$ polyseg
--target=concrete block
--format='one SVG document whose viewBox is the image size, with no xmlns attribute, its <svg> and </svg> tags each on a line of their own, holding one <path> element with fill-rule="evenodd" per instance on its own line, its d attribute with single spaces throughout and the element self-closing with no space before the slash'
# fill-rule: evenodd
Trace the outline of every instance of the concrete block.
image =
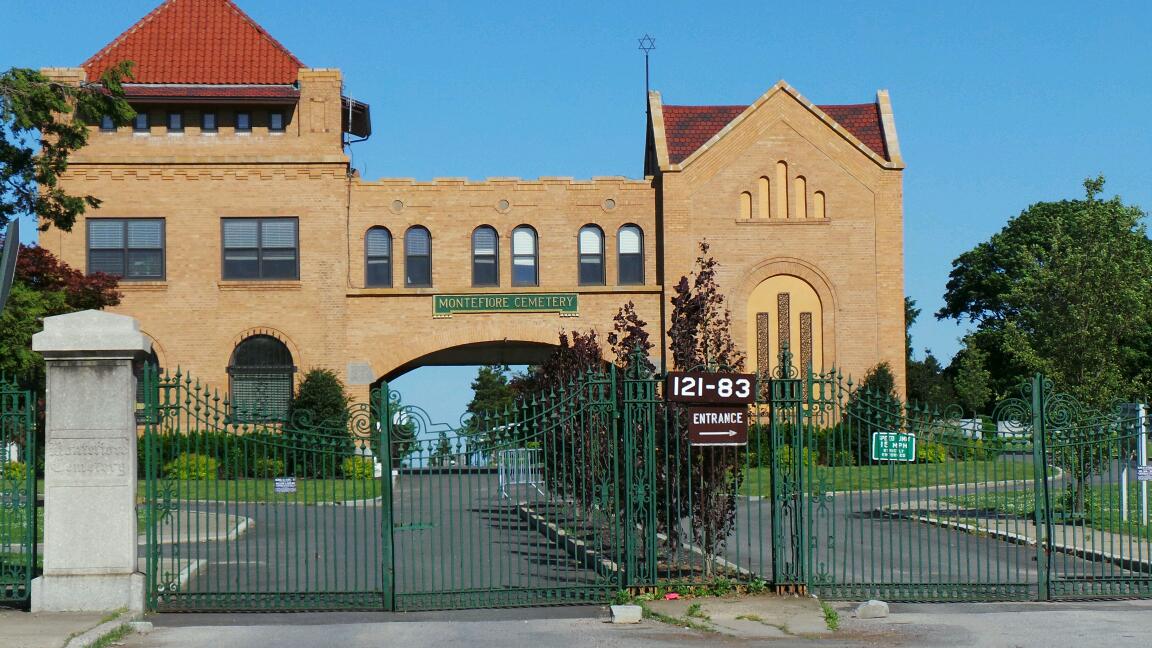
<svg viewBox="0 0 1152 648">
<path fill-rule="evenodd" d="M 139 634 L 148 634 L 155 628 L 151 622 L 143 621 L 132 621 L 127 624 L 133 629 L 133 631 Z"/>
<path fill-rule="evenodd" d="M 92 612 L 116 610 L 124 607 L 132 614 L 143 613 L 145 601 L 145 580 L 142 572 L 122 575 L 77 575 L 41 576 L 32 581 L 31 612 Z"/>
<path fill-rule="evenodd" d="M 640 623 L 642 616 L 642 608 L 637 605 L 611 605 L 612 621 L 613 624 L 633 624 Z"/>
<path fill-rule="evenodd" d="M 856 608 L 855 613 L 856 618 L 862 619 L 881 618 L 885 618 L 889 616 L 889 607 L 886 602 L 878 600 L 870 600 L 861 604 Z"/>
</svg>

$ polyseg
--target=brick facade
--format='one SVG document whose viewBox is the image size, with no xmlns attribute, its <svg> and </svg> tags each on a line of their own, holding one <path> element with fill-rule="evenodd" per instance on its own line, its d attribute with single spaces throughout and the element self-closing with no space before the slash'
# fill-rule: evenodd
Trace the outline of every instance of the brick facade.
<svg viewBox="0 0 1152 648">
<path fill-rule="evenodd" d="M 136 105 L 154 115 L 150 133 L 103 132 L 94 126 L 89 146 L 75 155 L 64 180 L 68 191 L 99 196 L 105 203 L 88 218 L 164 218 L 166 275 L 159 281 L 122 281 L 123 303 L 114 310 L 138 318 L 166 368 L 180 367 L 214 387 L 227 388 L 226 368 L 235 345 L 254 332 L 268 332 L 286 343 L 298 368 L 327 367 L 346 377 L 350 363 L 368 364 L 376 378 L 393 376 L 443 349 L 482 343 L 555 343 L 560 329 L 611 330 L 613 314 L 630 299 L 655 333 L 667 329 L 672 286 L 692 268 L 698 242 L 706 237 L 720 263 L 719 282 L 728 292 L 737 341 L 747 340 L 747 300 L 757 284 L 783 273 L 811 284 L 820 300 L 823 355 L 813 363 L 859 376 L 879 361 L 889 361 L 902 387 L 904 351 L 901 162 L 886 94 L 876 98 L 886 150 L 878 153 L 787 86 L 779 83 L 692 154 L 676 163 L 669 162 L 660 97 L 653 93 L 645 178 L 593 178 L 383 180 L 367 181 L 350 172 L 342 141 L 340 73 L 334 69 L 299 69 L 299 98 L 277 104 L 168 99 Z M 221 218 L 271 216 L 299 218 L 299 280 L 223 280 Z M 435 293 L 579 293 L 579 317 L 520 313 L 432 316 Z M 404 288 L 403 237 L 414 224 L 428 228 L 432 242 L 432 288 Z M 387 227 L 393 238 L 393 288 L 365 287 L 364 234 L 373 226 Z M 471 282 L 471 234 L 482 223 L 498 231 L 500 287 L 474 288 Z M 525 223 L 539 234 L 539 287 L 511 287 L 511 230 Z M 577 283 L 577 237 L 585 223 L 604 229 L 605 286 L 582 286 Z M 628 223 L 644 231 L 644 284 L 617 286 L 617 231 Z M 69 234 L 54 229 L 41 234 L 41 244 L 75 267 L 88 267 L 85 218 Z M 779 162 L 786 163 L 790 214 L 760 214 L 759 188 L 775 186 Z M 237 109 L 252 113 L 252 132 L 237 133 L 231 122 Z M 168 133 L 163 118 L 176 109 L 184 115 L 184 133 Z M 203 110 L 218 114 L 219 131 L 207 134 L 198 127 Z M 285 132 L 269 131 L 268 112 L 285 112 Z M 57 78 L 76 81 L 84 69 L 46 69 Z M 355 397 L 366 398 L 368 384 L 350 385 Z M 756 208 L 750 215 L 742 211 L 743 192 Z M 805 183 L 804 203 L 795 201 L 798 183 Z"/>
</svg>

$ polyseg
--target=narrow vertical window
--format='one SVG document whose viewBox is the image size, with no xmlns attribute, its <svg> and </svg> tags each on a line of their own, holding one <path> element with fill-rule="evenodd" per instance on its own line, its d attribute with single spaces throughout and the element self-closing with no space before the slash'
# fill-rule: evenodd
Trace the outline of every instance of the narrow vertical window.
<svg viewBox="0 0 1152 648">
<path fill-rule="evenodd" d="M 740 207 L 739 218 L 743 220 L 751 220 L 752 216 L 752 196 L 750 192 L 742 192 L 740 195 Z"/>
<path fill-rule="evenodd" d="M 184 130 L 183 114 L 180 112 L 169 112 L 167 116 L 167 128 L 169 133 L 182 133 Z"/>
<path fill-rule="evenodd" d="M 217 114 L 214 112 L 205 112 L 201 114 L 201 128 L 202 132 L 214 133 L 218 131 Z"/>
<path fill-rule="evenodd" d="M 148 133 L 150 130 L 149 114 L 145 111 L 143 112 L 138 112 L 133 119 L 133 131 L 139 133 Z"/>
<path fill-rule="evenodd" d="M 480 226 L 474 230 L 472 237 L 473 269 L 472 285 L 478 287 L 499 285 L 498 268 L 498 235 L 495 229 L 489 226 Z"/>
<path fill-rule="evenodd" d="M 279 111 L 269 112 L 269 130 L 272 132 L 285 132 L 285 114 Z"/>
<path fill-rule="evenodd" d="M 787 163 L 783 161 L 778 161 L 776 167 L 776 185 L 777 189 L 776 194 L 774 218 L 785 219 L 789 217 L 788 208 L 788 170 Z"/>
<path fill-rule="evenodd" d="M 806 181 L 803 176 L 797 176 L 794 180 L 794 192 L 795 208 L 793 216 L 798 219 L 808 219 Z"/>
<path fill-rule="evenodd" d="M 251 132 L 251 113 L 244 111 L 246 112 L 237 112 L 235 115 L 235 130 L 238 132 Z"/>
<path fill-rule="evenodd" d="M 365 240 L 366 273 L 365 284 L 370 287 L 392 287 L 392 238 L 390 232 L 384 227 L 374 227 L 368 230 Z"/>
<path fill-rule="evenodd" d="M 760 177 L 758 181 L 757 196 L 758 201 L 756 218 L 766 220 L 770 218 L 770 210 L 771 206 L 770 197 L 770 180 L 766 177 Z"/>
<path fill-rule="evenodd" d="M 538 271 L 538 251 L 536 231 L 531 226 L 521 225 L 514 230 L 512 236 L 512 286 L 535 286 L 539 284 Z"/>
<path fill-rule="evenodd" d="M 405 235 L 405 285 L 409 287 L 428 287 L 432 286 L 431 275 L 431 243 L 429 231 L 422 226 L 414 226 L 407 231 Z"/>
<path fill-rule="evenodd" d="M 603 232 L 597 225 L 587 225 L 581 228 L 578 241 L 579 251 L 579 285 L 601 285 L 605 284 Z"/>
<path fill-rule="evenodd" d="M 116 128 L 115 124 L 111 115 L 102 115 L 100 125 L 100 130 L 106 132 L 114 132 Z"/>
<path fill-rule="evenodd" d="M 637 225 L 624 225 L 618 232 L 618 283 L 622 285 L 635 285 L 644 283 L 644 255 L 642 230 Z"/>
<path fill-rule="evenodd" d="M 816 191 L 813 196 L 814 199 L 813 204 L 813 210 L 814 212 L 813 217 L 817 219 L 827 219 L 826 206 L 826 197 L 823 191 Z"/>
</svg>

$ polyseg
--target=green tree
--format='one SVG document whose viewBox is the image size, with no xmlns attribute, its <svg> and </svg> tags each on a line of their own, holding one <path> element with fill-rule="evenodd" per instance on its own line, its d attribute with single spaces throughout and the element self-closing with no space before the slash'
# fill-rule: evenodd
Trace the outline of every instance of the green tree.
<svg viewBox="0 0 1152 648">
<path fill-rule="evenodd" d="M 498 441 L 495 437 L 500 433 L 499 426 L 504 414 L 515 408 L 515 393 L 508 380 L 508 367 L 501 365 L 488 365 L 479 368 L 476 377 L 471 384 L 473 396 L 467 407 L 469 417 L 465 426 L 465 432 L 470 441 L 469 451 L 478 451 L 486 455 L 495 447 Z"/>
<path fill-rule="evenodd" d="M 955 401 L 955 394 L 951 382 L 945 374 L 942 366 L 929 350 L 925 350 L 924 360 L 917 360 L 914 355 L 912 342 L 911 327 L 917 320 L 922 311 L 916 307 L 916 301 L 910 297 L 905 297 L 906 353 L 906 392 L 908 402 L 928 406 L 943 407 Z"/>
<path fill-rule="evenodd" d="M 69 232 L 78 216 L 101 204 L 95 196 L 72 196 L 59 187 L 59 178 L 67 170 L 69 156 L 87 143 L 89 127 L 108 115 L 118 127 L 129 123 L 136 113 L 125 100 L 121 83 L 131 75 L 131 63 L 125 62 L 110 68 L 98 82 L 72 85 L 51 80 L 35 70 L 14 68 L 0 74 L 0 228 L 16 217 L 24 215 L 40 219 L 41 230 L 54 226 Z"/>
<path fill-rule="evenodd" d="M 960 403 L 967 411 L 976 413 L 988 410 L 993 395 L 991 374 L 987 368 L 988 354 L 976 342 L 975 335 L 965 336 L 964 345 L 953 360 L 954 374 L 954 389 Z"/>
<path fill-rule="evenodd" d="M 442 430 L 439 434 L 437 442 L 431 453 L 429 463 L 433 466 L 448 466 L 452 465 L 452 456 L 454 453 L 452 445 L 446 433 Z"/>
<path fill-rule="evenodd" d="M 288 420 L 284 425 L 285 434 L 294 450 L 292 454 L 292 469 L 297 476 L 334 478 L 343 459 L 353 455 L 355 448 L 349 425 L 349 400 L 343 384 L 333 371 L 326 369 L 313 369 L 305 374 L 290 405 Z"/>
<path fill-rule="evenodd" d="M 736 498 L 742 478 L 742 453 L 733 448 L 693 447 L 687 452 L 675 453 L 674 448 L 690 448 L 687 439 L 687 414 L 685 408 L 669 404 L 664 415 L 676 421 L 669 434 L 679 435 L 674 439 L 657 433 L 657 496 L 674 511 L 678 519 L 668 520 L 669 528 L 662 529 L 674 543 L 679 533 L 679 516 L 691 516 L 693 541 L 710 556 L 716 555 L 724 546 L 736 521 Z M 732 338 L 730 312 L 716 278 L 718 263 L 710 253 L 709 243 L 701 241 L 695 267 L 690 276 L 682 276 L 675 286 L 668 335 L 673 365 L 678 371 L 724 369 L 741 371 L 745 359 Z"/>
<path fill-rule="evenodd" d="M 39 389 L 43 383 L 43 358 L 30 350 L 32 335 L 42 330 L 42 318 L 87 309 L 98 309 L 119 304 L 121 295 L 117 290 L 118 282 L 116 277 L 102 273 L 86 275 L 62 262 L 51 253 L 37 246 L 22 246 L 18 257 L 12 291 L 8 304 L 0 315 L 0 373 L 13 379 L 26 388 Z"/>
<path fill-rule="evenodd" d="M 871 460 L 871 437 L 874 432 L 901 430 L 901 419 L 903 415 L 903 408 L 895 388 L 895 381 L 890 365 L 885 361 L 868 370 L 861 382 L 851 392 L 844 410 L 843 423 L 846 427 L 844 438 L 855 462 L 859 464 L 864 464 Z"/>
<path fill-rule="evenodd" d="M 1102 406 L 1119 399 L 1131 399 L 1147 391 L 1149 350 L 1152 344 L 1152 247 L 1142 223 L 1145 213 L 1137 206 L 1125 205 L 1119 197 L 1102 200 L 1103 177 L 1086 180 L 1084 199 L 1037 203 L 1026 209 L 987 241 L 960 255 L 953 263 L 943 306 L 936 317 L 966 320 L 977 325 L 969 349 L 979 347 L 985 354 L 993 395 L 1003 395 L 1032 373 L 1041 372 L 1085 403 Z"/>
</svg>

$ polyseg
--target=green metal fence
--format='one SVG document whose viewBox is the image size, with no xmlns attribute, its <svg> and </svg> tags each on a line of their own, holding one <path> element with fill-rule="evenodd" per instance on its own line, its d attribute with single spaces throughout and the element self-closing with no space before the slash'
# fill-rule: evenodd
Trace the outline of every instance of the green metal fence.
<svg viewBox="0 0 1152 648">
<path fill-rule="evenodd" d="M 25 605 L 30 598 L 31 582 L 38 570 L 37 551 L 37 504 L 35 411 L 33 394 L 0 377 L 0 605 L 14 604 Z"/>
<path fill-rule="evenodd" d="M 378 397 L 370 404 L 356 404 L 340 415 L 321 421 L 308 411 L 294 411 L 286 421 L 273 421 L 262 411 L 234 411 L 228 401 L 185 374 L 157 375 L 155 369 L 144 367 L 144 433 L 141 441 L 140 472 L 144 477 L 143 525 L 147 539 L 148 607 L 161 611 L 383 609 L 391 601 L 386 508 L 380 504 L 390 482 L 378 476 L 372 450 L 379 447 L 388 404 Z"/>
<path fill-rule="evenodd" d="M 809 553 L 803 559 L 804 579 L 815 594 L 833 598 L 925 601 L 944 600 L 1034 600 L 1147 596 L 1152 582 L 1148 525 L 1141 523 L 1137 503 L 1140 487 L 1132 462 L 1145 422 L 1140 414 L 1119 409 L 1097 411 L 1084 407 L 1040 376 L 1022 385 L 1018 396 L 1002 400 L 990 417 L 964 417 L 960 410 L 903 405 L 890 394 L 861 391 L 836 373 L 808 376 L 802 446 L 795 456 L 800 466 L 805 503 L 804 522 Z M 876 459 L 908 452 L 902 444 L 913 436 L 914 450 L 899 459 Z"/>
<path fill-rule="evenodd" d="M 899 601 L 1113 598 L 1152 595 L 1152 539 L 1145 482 L 1138 481 L 1134 458 L 1144 455 L 1144 409 L 1091 410 L 1037 376 L 985 417 L 966 415 L 959 409 L 902 404 L 893 394 L 864 391 L 839 373 L 798 372 L 785 351 L 779 369 L 759 377 L 747 446 L 699 447 L 688 441 L 686 407 L 663 400 L 664 376 L 634 366 L 589 373 L 563 387 L 522 400 L 506 411 L 465 419 L 456 425 L 438 424 L 383 385 L 364 403 L 326 421 L 296 410 L 284 421 L 269 421 L 258 412 L 233 412 L 226 401 L 183 375 L 161 376 L 146 368 L 141 470 L 145 480 L 149 605 L 158 610 L 445 609 L 608 601 L 620 589 L 740 582 L 849 600 L 876 597 Z"/>
</svg>

